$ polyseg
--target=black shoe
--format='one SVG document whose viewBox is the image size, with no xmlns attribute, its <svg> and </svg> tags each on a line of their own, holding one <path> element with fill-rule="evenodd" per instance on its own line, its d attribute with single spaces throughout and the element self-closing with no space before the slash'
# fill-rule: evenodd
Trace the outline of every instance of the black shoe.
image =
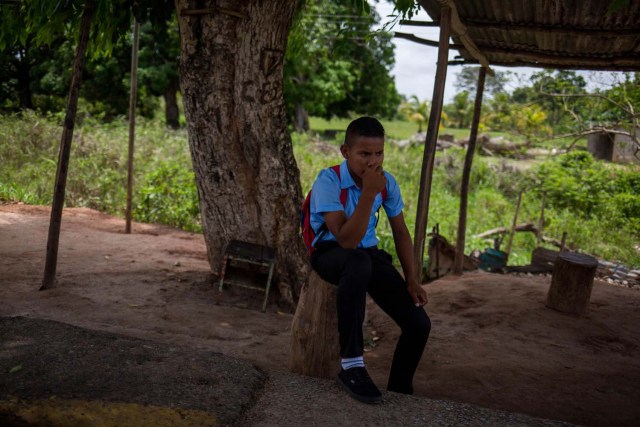
<svg viewBox="0 0 640 427">
<path fill-rule="evenodd" d="M 365 403 L 376 403 L 380 401 L 382 396 L 381 393 L 369 376 L 368 373 L 364 367 L 356 367 L 346 370 L 342 369 L 338 375 L 338 383 L 346 389 L 352 397 Z"/>
</svg>

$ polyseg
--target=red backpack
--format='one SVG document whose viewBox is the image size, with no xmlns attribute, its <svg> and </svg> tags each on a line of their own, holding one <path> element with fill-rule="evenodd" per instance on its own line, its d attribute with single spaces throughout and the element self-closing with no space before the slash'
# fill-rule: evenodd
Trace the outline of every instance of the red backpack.
<svg viewBox="0 0 640 427">
<path fill-rule="evenodd" d="M 309 191 L 301 207 L 300 211 L 301 233 L 305 244 L 311 256 L 314 250 L 313 241 L 315 240 L 316 234 L 310 223 L 310 216 L 311 218 L 310 207 L 311 191 Z M 342 188 L 340 192 L 340 202 L 346 209 L 347 193 L 347 189 Z M 339 181 L 340 181 L 340 165 L 335 165 L 330 168 L 336 173 Z M 319 228 L 318 234 L 328 231 L 328 230 L 325 222 Z M 387 195 L 386 187 L 381 193 L 383 202 L 386 201 Z"/>
</svg>

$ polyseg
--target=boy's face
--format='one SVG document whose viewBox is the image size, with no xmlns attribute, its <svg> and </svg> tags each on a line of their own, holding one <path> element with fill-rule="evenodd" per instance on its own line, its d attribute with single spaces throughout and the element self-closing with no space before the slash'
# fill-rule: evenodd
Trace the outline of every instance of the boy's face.
<svg viewBox="0 0 640 427">
<path fill-rule="evenodd" d="M 369 167 L 374 169 L 378 166 L 382 167 L 384 156 L 384 137 L 353 136 L 351 145 L 343 144 L 341 147 L 341 152 L 343 156 L 347 161 L 347 166 L 357 184 L 362 179 L 364 173 Z"/>
</svg>

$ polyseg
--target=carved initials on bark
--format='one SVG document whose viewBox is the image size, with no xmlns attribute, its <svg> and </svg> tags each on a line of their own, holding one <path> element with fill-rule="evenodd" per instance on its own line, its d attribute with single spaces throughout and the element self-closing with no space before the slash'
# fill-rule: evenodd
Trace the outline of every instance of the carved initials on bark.
<svg viewBox="0 0 640 427">
<path fill-rule="evenodd" d="M 284 53 L 282 50 L 264 48 L 261 53 L 261 68 L 264 76 L 268 77 L 276 71 L 279 65 L 283 63 L 283 59 Z"/>
</svg>

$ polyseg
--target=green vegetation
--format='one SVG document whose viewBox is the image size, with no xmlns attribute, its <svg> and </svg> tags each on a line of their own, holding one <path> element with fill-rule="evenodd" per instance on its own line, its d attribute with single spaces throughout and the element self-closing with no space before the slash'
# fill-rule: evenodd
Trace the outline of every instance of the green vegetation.
<svg viewBox="0 0 640 427">
<path fill-rule="evenodd" d="M 518 222 L 538 222 L 542 191 L 546 191 L 545 235 L 559 240 L 566 230 L 570 247 L 610 260 L 636 267 L 640 266 L 640 254 L 634 247 L 640 240 L 640 175 L 635 166 L 624 166 L 594 161 L 588 153 L 577 151 L 541 162 L 523 171 L 513 170 L 482 156 L 476 156 L 471 176 L 466 252 L 491 246 L 491 240 L 474 238 L 475 234 L 497 227 L 510 225 L 518 192 L 525 191 Z M 158 121 L 141 119 L 137 126 L 135 167 L 134 220 L 162 223 L 192 231 L 200 231 L 198 202 L 185 131 L 168 129 Z M 124 215 L 128 129 L 125 122 L 119 121 L 104 124 L 85 117 L 74 136 L 67 190 L 67 206 L 85 206 L 119 216 Z M 0 172 L 0 201 L 12 200 L 32 204 L 50 204 L 60 135 L 60 117 L 25 114 L 0 117 L 0 156 L 4 161 Z M 429 231 L 438 222 L 442 234 L 453 243 L 457 231 L 460 179 L 464 150 L 453 148 L 437 154 L 429 217 Z M 405 213 L 410 231 L 414 230 L 423 146 L 400 148 L 390 142 L 386 148 L 386 167 L 400 182 L 405 202 Z M 300 168 L 303 192 L 307 193 L 320 168 L 341 162 L 339 151 L 340 137 L 328 142 L 309 135 L 293 133 L 294 152 Z M 535 244 L 533 233 L 516 233 L 510 264 L 527 264 Z M 389 135 L 402 139 L 415 131 L 415 124 L 407 122 L 385 122 Z M 388 221 L 381 221 L 378 228 L 382 247 L 395 253 Z M 312 128 L 318 132 L 324 129 L 345 129 L 347 121 L 327 121 L 312 119 Z M 464 135 L 462 130 L 458 130 L 457 138 Z"/>
</svg>

